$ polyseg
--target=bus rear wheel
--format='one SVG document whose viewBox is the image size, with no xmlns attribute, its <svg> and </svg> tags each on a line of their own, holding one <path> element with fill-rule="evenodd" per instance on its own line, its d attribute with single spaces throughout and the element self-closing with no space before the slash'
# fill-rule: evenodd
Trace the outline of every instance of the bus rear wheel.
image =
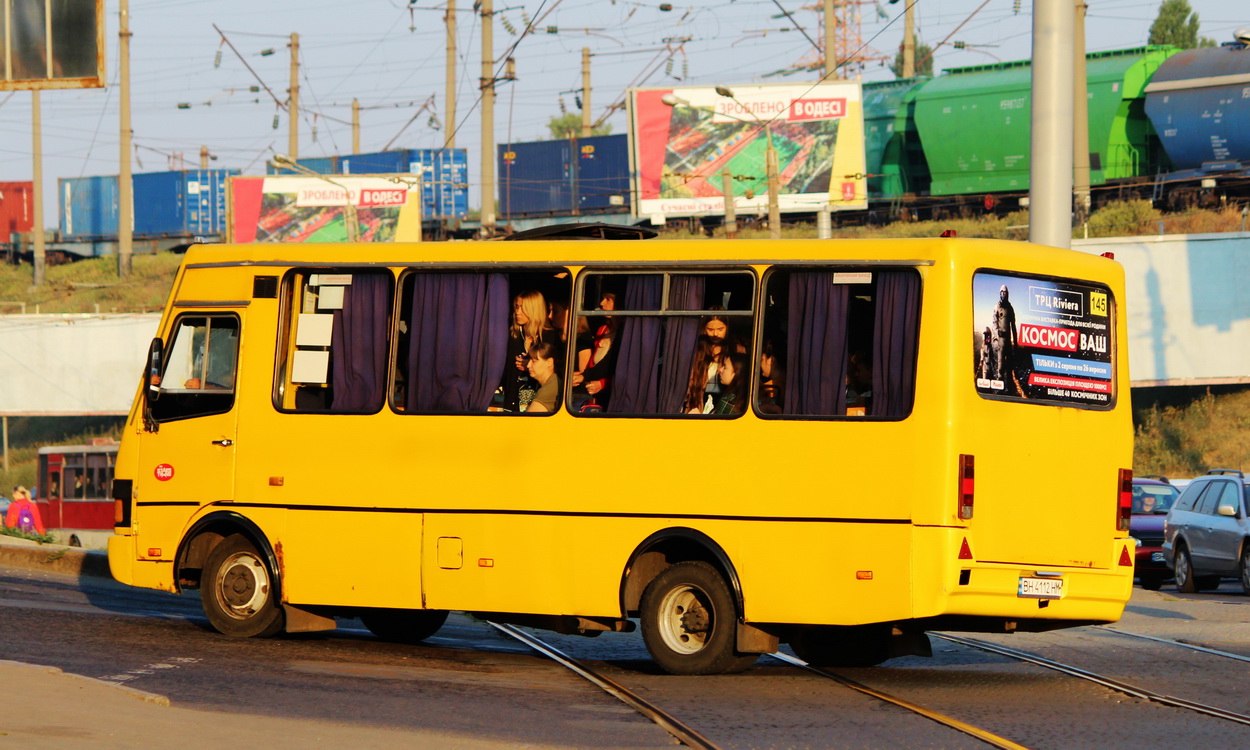
<svg viewBox="0 0 1250 750">
<path fill-rule="evenodd" d="M 791 647 L 799 658 L 814 667 L 869 667 L 878 665 L 890 658 L 890 643 L 891 631 L 889 626 L 863 625 L 859 626 L 809 626 L 801 628 L 790 640 Z"/>
<path fill-rule="evenodd" d="M 367 629 L 382 640 L 396 643 L 417 644 L 432 636 L 442 627 L 449 613 L 445 610 L 373 609 L 359 611 L 358 615 Z"/>
<path fill-rule="evenodd" d="M 285 624 L 283 612 L 277 601 L 273 574 L 254 544 L 245 536 L 236 534 L 224 538 L 210 553 L 206 562 L 201 583 L 201 600 L 204 611 L 213 627 L 223 634 L 235 637 L 268 637 L 280 632 Z"/>
<path fill-rule="evenodd" d="M 680 675 L 698 675 L 740 672 L 753 664 L 759 655 L 738 653 L 735 649 L 737 617 L 732 596 L 724 578 L 710 565 L 699 560 L 674 564 L 659 574 L 646 589 L 641 599 L 641 626 L 644 642 L 654 661 L 668 673 Z"/>
</svg>

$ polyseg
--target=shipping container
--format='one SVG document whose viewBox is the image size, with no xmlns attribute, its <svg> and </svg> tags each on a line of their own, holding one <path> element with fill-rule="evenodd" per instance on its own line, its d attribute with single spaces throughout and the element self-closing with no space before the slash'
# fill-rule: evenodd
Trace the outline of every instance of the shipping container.
<svg viewBox="0 0 1250 750">
<path fill-rule="evenodd" d="M 226 182 L 229 175 L 238 174 L 238 170 L 210 169 L 137 174 L 133 175 L 134 195 L 134 236 L 143 238 L 213 236 L 224 235 L 226 220 Z"/>
<path fill-rule="evenodd" d="M 297 163 L 303 167 L 319 174 L 339 174 L 339 156 L 330 156 L 328 157 L 314 157 L 297 159 Z M 266 170 L 268 174 L 292 174 L 296 171 L 275 166 L 272 161 L 266 161 Z"/>
<path fill-rule="evenodd" d="M 950 195 L 1029 190 L 1031 113 L 1031 67 L 1029 61 L 953 69 L 921 86 L 916 95 L 915 121 L 931 173 L 931 195 Z M 1145 86 L 1156 69 L 1177 50 L 1172 47 L 1155 46 L 1087 55 L 1088 119 L 1091 185 L 1100 185 L 1109 180 L 1155 174 L 1161 157 L 1142 112 Z"/>
<path fill-rule="evenodd" d="M 498 166 L 497 179 L 499 186 L 498 212 L 502 218 L 518 216 L 566 215 L 574 213 L 573 167 L 569 140 L 556 140 L 502 144 L 498 146 Z"/>
<path fill-rule="evenodd" d="M 1250 51 L 1243 44 L 1230 43 L 1220 47 L 1188 50 L 1178 53 L 1161 65 L 1146 89 L 1146 112 L 1175 170 L 1192 170 L 1213 167 L 1220 170 L 1237 169 L 1250 165 Z"/>
<path fill-rule="evenodd" d="M 338 173 L 343 174 L 382 174 L 407 172 L 411 161 L 409 149 L 398 149 L 388 151 L 360 154 L 343 155 L 338 157 L 339 168 Z"/>
<path fill-rule="evenodd" d="M 211 237 L 223 234 L 226 222 L 225 179 L 239 170 L 189 170 L 133 174 L 132 179 L 133 211 L 132 234 L 134 238 L 153 239 L 167 237 Z M 60 178 L 58 185 L 61 238 L 66 240 L 116 239 L 119 227 L 118 176 L 109 175 L 77 178 Z"/>
<path fill-rule="evenodd" d="M 0 244 L 8 244 L 13 242 L 13 234 L 28 232 L 33 229 L 33 182 L 0 182 Z"/>
<path fill-rule="evenodd" d="M 408 172 L 422 175 L 422 211 L 424 219 L 461 219 L 468 213 L 468 177 L 467 152 L 463 149 L 412 149 L 409 153 Z"/>
<path fill-rule="evenodd" d="M 371 174 L 422 174 L 422 220 L 444 220 L 464 218 L 468 211 L 468 182 L 467 151 L 463 149 L 399 149 L 368 154 L 337 155 L 326 157 L 301 158 L 296 161 L 299 166 L 314 172 L 327 175 L 340 174 L 362 175 Z M 299 174 L 297 170 L 276 168 L 270 163 L 267 168 L 269 174 Z"/>
<path fill-rule="evenodd" d="M 82 240 L 102 238 L 116 238 L 118 231 L 119 206 L 118 197 L 118 176 L 91 176 L 58 179 L 59 226 L 62 239 L 73 240 Z"/>
<path fill-rule="evenodd" d="M 574 141 L 576 156 L 575 192 L 577 196 L 577 206 L 582 213 L 622 212 L 630 203 L 629 154 L 626 134 L 583 137 Z"/>
<path fill-rule="evenodd" d="M 581 215 L 629 212 L 631 206 L 629 161 L 627 137 L 621 134 L 546 141 L 537 141 L 503 144 L 498 147 L 499 213 L 504 218 Z"/>
</svg>

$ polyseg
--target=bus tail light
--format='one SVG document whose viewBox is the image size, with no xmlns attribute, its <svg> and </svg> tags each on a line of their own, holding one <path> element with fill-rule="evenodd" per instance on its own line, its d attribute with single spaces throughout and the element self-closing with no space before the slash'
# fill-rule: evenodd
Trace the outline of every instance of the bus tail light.
<svg viewBox="0 0 1250 750">
<path fill-rule="evenodd" d="M 1117 530 L 1126 531 L 1130 530 L 1132 496 L 1132 482 L 1133 474 L 1131 469 L 1121 469 L 1119 471 L 1117 515 Z"/>
<path fill-rule="evenodd" d="M 959 484 L 958 488 L 959 506 L 959 518 L 965 520 L 971 519 L 973 515 L 974 495 L 974 457 L 969 454 L 959 454 Z"/>
</svg>

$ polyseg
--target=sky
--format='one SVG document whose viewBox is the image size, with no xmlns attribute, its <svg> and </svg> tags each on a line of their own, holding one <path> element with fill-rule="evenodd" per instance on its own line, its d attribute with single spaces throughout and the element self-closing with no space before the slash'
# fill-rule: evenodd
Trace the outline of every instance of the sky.
<svg viewBox="0 0 1250 750">
<path fill-rule="evenodd" d="M 289 119 L 276 100 L 286 101 L 290 71 L 289 34 L 300 36 L 300 158 L 351 153 L 351 100 L 361 104 L 361 152 L 443 146 L 449 126 L 456 128 L 456 146 L 468 149 L 471 207 L 479 204 L 480 111 L 476 106 L 481 69 L 480 20 L 469 0 L 458 0 L 457 124 L 445 123 L 445 0 L 202 0 L 130 0 L 131 56 L 132 168 L 136 173 L 198 167 L 201 145 L 217 158 L 209 165 L 260 175 L 273 154 L 289 152 Z M 548 139 L 547 121 L 562 110 L 578 112 L 573 91 L 581 89 L 581 48 L 591 49 L 592 113 L 596 119 L 631 86 L 703 85 L 815 81 L 818 72 L 777 73 L 818 60 L 821 21 L 819 0 L 691 0 L 668 3 L 615 0 L 495 0 L 495 58 L 514 45 L 517 80 L 497 85 L 496 142 Z M 45 226 L 55 226 L 57 179 L 119 173 L 118 0 L 105 0 L 108 87 L 102 89 L 46 91 L 41 94 Z M 1033 0 L 914 0 L 919 41 L 939 48 L 934 57 L 936 70 L 1029 58 Z M 1088 0 L 1087 45 L 1090 52 L 1144 45 L 1161 0 Z M 904 1 L 838 0 L 858 12 L 865 55 L 879 58 L 850 73 L 867 81 L 892 79 L 888 66 L 902 41 Z M 32 177 L 31 93 L 0 91 L 0 182 Z M 1244 0 L 1189 0 L 1201 23 L 1201 34 L 1223 43 L 1240 27 L 1250 27 L 1250 5 Z M 614 134 L 627 130 L 624 111 L 606 117 Z M 437 123 L 418 109 L 432 97 Z M 528 18 L 537 30 L 522 36 Z"/>
</svg>

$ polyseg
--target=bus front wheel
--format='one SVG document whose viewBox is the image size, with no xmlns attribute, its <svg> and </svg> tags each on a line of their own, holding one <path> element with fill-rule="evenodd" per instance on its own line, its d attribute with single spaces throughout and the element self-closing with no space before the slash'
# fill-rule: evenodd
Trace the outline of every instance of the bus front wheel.
<svg viewBox="0 0 1250 750">
<path fill-rule="evenodd" d="M 641 622 L 643 639 L 654 661 L 668 673 L 682 675 L 722 674 L 742 671 L 755 662 L 759 655 L 738 653 L 735 649 L 737 619 L 733 599 L 723 577 L 709 564 L 698 560 L 674 564 L 659 574 L 644 591 L 641 602 Z"/>
<path fill-rule="evenodd" d="M 201 583 L 201 600 L 204 611 L 214 628 L 226 635 L 237 637 L 268 637 L 282 630 L 284 623 L 283 611 L 276 600 L 273 575 L 266 562 L 251 541 L 243 535 L 236 534 L 225 538 L 210 553 L 206 562 Z"/>
</svg>

